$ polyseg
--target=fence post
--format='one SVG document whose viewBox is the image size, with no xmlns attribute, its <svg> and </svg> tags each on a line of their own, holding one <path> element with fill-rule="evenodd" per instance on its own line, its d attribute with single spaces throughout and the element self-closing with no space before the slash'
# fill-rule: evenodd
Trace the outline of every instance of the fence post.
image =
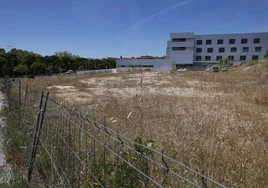
<svg viewBox="0 0 268 188">
<path fill-rule="evenodd" d="M 43 123 L 44 118 L 47 105 L 47 102 L 49 97 L 49 93 L 48 91 L 45 97 L 45 100 L 44 107 L 43 107 L 41 119 L 40 124 L 40 130 L 41 130 Z"/>
<path fill-rule="evenodd" d="M 8 104 L 8 111 L 11 112 L 11 105 L 10 92 L 9 93 L 10 90 L 8 81 L 6 77 L 3 78 L 4 82 L 4 85 L 7 98 Z"/>
<path fill-rule="evenodd" d="M 23 108 L 25 108 L 27 96 L 28 90 L 28 84 L 26 84 L 25 92 L 24 97 L 24 101 Z"/>
<path fill-rule="evenodd" d="M 104 179 L 103 177 L 104 181 L 104 186 L 107 187 L 107 181 L 106 183 L 107 176 L 107 172 L 106 157 L 106 144 L 110 136 L 110 135 L 107 130 L 106 127 L 106 120 L 104 117 L 104 122 L 105 130 L 109 135 L 108 139 L 104 142 L 103 151 L 104 155 L 103 156 L 104 170 L 103 168 L 104 172 Z"/>
<path fill-rule="evenodd" d="M 18 126 L 20 130 L 20 126 L 21 114 L 21 109 L 20 111 L 21 105 L 21 80 L 19 80 L 19 84 L 18 95 Z"/>
<path fill-rule="evenodd" d="M 28 179 L 29 183 L 31 180 L 31 176 L 32 174 L 34 161 L 36 157 L 37 147 L 38 149 L 39 140 L 41 132 L 41 130 L 46 109 L 48 97 L 49 97 L 49 93 L 47 93 L 45 100 L 43 110 L 42 108 L 44 93 L 45 92 L 42 92 L 40 97 L 40 101 L 39 103 L 37 117 L 35 125 L 35 132 L 34 136 L 32 149 L 31 156 L 29 164 L 28 175 Z"/>
<path fill-rule="evenodd" d="M 43 93 L 44 95 L 43 91 L 41 94 L 39 103 L 37 116 L 35 124 L 35 130 L 34 134 L 33 143 L 31 155 L 29 164 L 28 173 L 28 180 L 30 183 L 31 179 L 31 176 L 33 168 L 34 152 L 36 145 L 36 139 L 38 130 L 39 120 L 40 122 L 40 117 L 42 105 Z"/>
</svg>

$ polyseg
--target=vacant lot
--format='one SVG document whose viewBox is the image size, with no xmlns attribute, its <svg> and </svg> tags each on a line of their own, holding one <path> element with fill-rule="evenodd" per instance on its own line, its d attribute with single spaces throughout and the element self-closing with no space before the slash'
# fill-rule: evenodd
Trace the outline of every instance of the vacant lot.
<svg viewBox="0 0 268 188">
<path fill-rule="evenodd" d="M 107 126 L 134 139 L 139 137 L 145 140 L 152 140 L 157 150 L 164 150 L 166 154 L 199 171 L 203 170 L 206 175 L 229 187 L 263 187 L 268 186 L 268 61 L 263 61 L 258 63 L 250 63 L 233 68 L 226 73 L 185 72 L 181 73 L 157 73 L 153 72 L 147 73 L 126 73 L 102 75 L 67 75 L 38 78 L 27 81 L 30 87 L 40 90 L 50 91 L 51 95 L 60 99 L 89 115 L 95 117 L 101 121 L 105 117 L 109 122 Z"/>
</svg>

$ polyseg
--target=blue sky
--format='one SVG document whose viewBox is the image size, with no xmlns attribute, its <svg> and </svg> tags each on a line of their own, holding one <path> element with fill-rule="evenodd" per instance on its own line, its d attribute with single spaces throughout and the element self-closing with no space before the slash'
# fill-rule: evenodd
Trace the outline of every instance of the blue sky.
<svg viewBox="0 0 268 188">
<path fill-rule="evenodd" d="M 151 55 L 160 56 L 165 55 L 166 43 L 171 32 L 179 32 L 192 31 L 198 34 L 253 32 L 268 32 L 268 0 L 152 0 L 0 0 L 0 47 L 8 48 L 5 46 L 12 43 L 13 47 L 36 52 L 45 55 L 51 55 L 59 51 L 69 51 L 75 54 L 87 57 L 99 58 L 108 56 L 117 57 L 122 56 L 127 57 L 145 55 Z"/>
</svg>

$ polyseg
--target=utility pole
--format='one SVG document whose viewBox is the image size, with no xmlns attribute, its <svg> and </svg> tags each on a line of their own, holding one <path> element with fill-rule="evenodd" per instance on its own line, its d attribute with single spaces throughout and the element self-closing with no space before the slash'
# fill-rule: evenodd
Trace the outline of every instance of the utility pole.
<svg viewBox="0 0 268 188">
<path fill-rule="evenodd" d="M 9 52 L 11 49 L 11 47 L 14 45 L 5 45 L 9 48 Z"/>
</svg>

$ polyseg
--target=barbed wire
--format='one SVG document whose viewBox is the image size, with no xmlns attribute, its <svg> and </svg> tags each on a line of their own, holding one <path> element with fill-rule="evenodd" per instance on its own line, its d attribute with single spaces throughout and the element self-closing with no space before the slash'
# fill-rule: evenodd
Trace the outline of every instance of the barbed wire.
<svg viewBox="0 0 268 188">
<path fill-rule="evenodd" d="M 155 154 L 159 155 L 164 158 L 169 160 L 180 166 L 193 173 L 199 176 L 200 176 L 202 181 L 205 179 L 216 185 L 220 187 L 224 187 L 224 186 L 213 180 L 194 170 L 193 169 L 182 164 L 164 154 L 157 151 L 147 146 L 141 144 L 130 139 L 125 136 L 120 134 L 109 128 L 105 125 L 95 121 L 95 120 L 87 116 L 83 117 L 82 113 L 78 111 L 72 109 L 68 107 L 63 103 L 53 99 L 50 96 L 49 101 L 53 102 L 55 105 L 59 105 L 59 113 L 60 113 L 74 125 L 90 136 L 92 136 L 71 119 L 61 110 L 64 109 L 72 113 L 73 114 L 77 115 L 77 117 L 85 123 L 86 123 L 95 128 L 103 134 L 104 134 L 108 137 L 116 141 L 120 144 L 122 140 L 122 138 L 132 143 L 132 144 L 140 146 L 155 153 Z M 138 152 L 133 148 L 129 146 L 124 143 L 123 146 L 132 151 L 138 154 L 140 154 L 144 156 L 141 156 L 149 160 L 157 165 L 161 168 L 162 168 L 166 170 L 169 169 L 163 165 L 142 154 Z M 167 173 L 171 173 L 179 178 L 196 187 L 200 187 L 200 186 L 184 177 L 171 170 Z M 110 132 L 111 132 L 117 136 L 112 136 Z M 101 143 L 104 147 L 105 146 L 101 141 L 100 145 Z M 157 183 L 157 185 L 161 186 L 161 185 Z M 107 148 L 108 150 L 111 148 Z M 148 177 L 144 176 L 147 178 L 150 178 Z M 114 151 L 109 151 L 112 152 Z"/>
<path fill-rule="evenodd" d="M 119 155 L 109 148 L 105 146 L 105 144 L 99 140 L 98 140 L 94 137 L 84 130 L 77 124 L 70 119 L 64 114 L 61 114 L 66 118 L 74 125 L 80 129 L 89 136 L 94 139 L 109 150 L 110 151 L 121 159 L 122 159 L 120 155 Z M 147 156 L 140 153 L 133 148 L 129 146 L 124 143 L 124 145 L 123 146 L 135 153 L 138 154 L 154 163 L 160 167 L 166 170 L 168 169 L 168 168 L 161 164 L 153 160 Z M 182 179 L 190 184 L 199 188 L 200 188 L 198 185 L 192 182 L 180 175 L 171 170 L 169 172 L 173 174 Z M 153 182 L 157 185 L 161 187 L 163 186 L 160 184 L 141 172 L 130 164 L 128 162 L 128 164 L 143 175 L 147 178 Z M 99 129 L 101 132 L 107 136 L 109 136 L 120 144 L 120 140 L 115 137 L 113 137 L 106 132 Z M 151 148 L 147 148 L 146 146 L 146 149 L 153 151 Z M 133 141 L 136 145 L 138 143 L 134 141 Z M 141 146 L 145 146 L 140 144 L 139 144 Z M 126 162 L 125 160 L 124 162 Z"/>
<path fill-rule="evenodd" d="M 124 139 L 132 143 L 132 144 L 140 146 L 153 152 L 171 161 L 189 171 L 211 182 L 220 187 L 224 187 L 224 186 L 217 182 L 211 179 L 189 167 L 173 159 L 166 155 L 147 146 L 134 141 L 131 139 L 109 128 L 103 124 L 96 121 L 92 118 L 74 109 L 72 109 L 65 105 L 61 101 L 61 103 L 54 99 L 50 98 L 48 99 L 56 104 L 61 106 L 74 114 L 75 114 L 82 120 L 86 123 L 95 128 L 96 128 L 100 131 L 107 136 L 111 136 L 111 134 L 106 132 L 108 131 L 111 132 L 117 136 L 115 137 L 110 137 L 119 142 L 123 141 L 119 139 Z M 194 186 L 199 187 L 198 185 L 185 178 L 182 176 L 171 170 L 169 172 L 185 181 Z M 166 170 L 167 170 L 167 168 L 146 156 L 144 156 L 144 157 L 158 165 Z M 133 148 L 127 145 L 123 145 L 134 152 L 139 153 Z M 61 114 L 64 116 L 75 125 L 79 126 L 68 117 L 64 114 Z M 92 123 L 90 121 L 94 122 L 93 125 L 95 125 L 95 126 L 92 126 Z M 97 127 L 96 124 L 98 125 Z"/>
<path fill-rule="evenodd" d="M 41 147 L 44 148 L 44 149 L 49 157 L 53 166 L 53 167 L 57 173 L 57 174 L 60 178 L 62 182 L 63 181 L 61 176 L 60 175 L 60 174 L 55 163 L 54 163 L 53 159 L 48 150 L 45 146 L 42 141 L 40 141 Z M 63 170 L 62 169 L 61 165 L 58 163 L 58 165 L 61 169 L 63 173 L 65 178 L 67 181 L 67 182 L 70 186 L 71 187 L 72 187 L 70 183 L 70 181 L 67 177 Z"/>
<path fill-rule="evenodd" d="M 40 92 L 26 85 L 24 97 L 18 105 L 23 104 L 21 109 L 16 107 L 16 101 L 12 95 L 10 83 L 6 81 L 5 84 L 9 107 L 9 111 L 15 118 L 19 114 L 18 110 L 21 110 L 21 119 L 19 120 L 23 127 L 21 131 L 25 134 L 25 152 L 29 158 L 31 147 L 37 147 L 36 150 L 44 150 L 51 162 L 51 169 L 54 169 L 60 181 L 59 185 L 73 187 L 75 182 L 78 185 L 86 183 L 96 184 L 101 187 L 107 187 L 107 183 L 112 183 L 108 177 L 112 172 L 116 174 L 120 164 L 128 166 L 123 170 L 132 169 L 128 172 L 135 172 L 133 175 L 136 183 L 140 181 L 140 186 L 149 186 L 149 182 L 158 187 L 165 187 L 174 183 L 185 185 L 187 184 L 197 188 L 212 186 L 224 188 L 224 186 L 212 179 L 197 171 L 177 161 L 161 152 L 119 133 L 109 127 L 105 119 L 103 124 L 95 120 L 96 119 L 85 114 L 59 100 L 55 99 L 47 94 L 42 94 L 40 99 Z M 43 134 L 36 136 L 41 138 L 39 146 L 32 144 L 33 138 L 37 133 L 34 129 L 34 124 Z M 44 178 L 54 178 L 46 170 L 41 160 L 41 165 L 44 172 Z M 41 111 L 37 111 L 38 103 L 46 99 L 45 106 Z M 40 116 L 44 116 L 44 122 L 39 125 L 36 116 L 38 112 Z M 81 173 L 85 171 L 85 177 L 77 174 L 78 180 L 73 178 L 75 172 Z M 87 172 L 94 179 L 88 180 Z M 113 170 L 109 169 L 111 165 L 115 165 Z M 56 152 L 55 155 L 49 152 L 49 150 Z M 62 159 L 72 160 L 68 163 Z M 142 177 L 146 180 L 142 183 Z M 73 173 L 69 172 L 72 168 Z M 96 171 L 98 165 L 99 170 Z M 89 146 L 92 147 L 90 151 Z M 43 130 L 41 131 L 43 125 Z"/>
</svg>

